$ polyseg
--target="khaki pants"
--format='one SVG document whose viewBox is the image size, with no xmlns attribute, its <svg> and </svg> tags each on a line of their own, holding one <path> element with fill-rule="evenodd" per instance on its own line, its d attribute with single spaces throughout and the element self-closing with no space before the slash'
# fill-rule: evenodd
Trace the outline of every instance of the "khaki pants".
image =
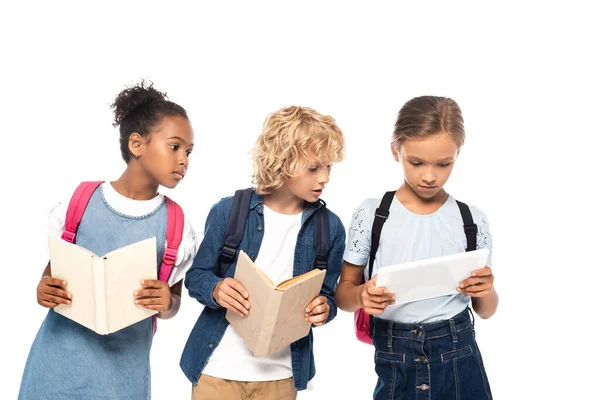
<svg viewBox="0 0 600 400">
<path fill-rule="evenodd" d="M 226 380 L 209 376 L 203 374 L 196 385 L 193 385 L 192 392 L 192 400 L 245 400 L 249 399 L 264 400 L 295 400 L 297 393 L 294 386 L 293 378 L 274 381 L 250 382 Z"/>
</svg>

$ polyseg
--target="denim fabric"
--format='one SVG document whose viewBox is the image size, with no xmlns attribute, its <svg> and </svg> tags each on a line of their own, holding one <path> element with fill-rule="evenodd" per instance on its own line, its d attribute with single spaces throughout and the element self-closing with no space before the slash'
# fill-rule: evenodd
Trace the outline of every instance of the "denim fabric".
<svg viewBox="0 0 600 400">
<path fill-rule="evenodd" d="M 373 319 L 373 338 L 375 349 L 375 369 L 379 379 L 373 394 L 373 400 L 402 400 L 406 399 L 417 400 L 476 400 L 493 399 L 481 355 L 475 340 L 475 333 L 469 308 L 450 319 L 432 323 L 418 324 L 397 323 L 376 318 Z"/>
<path fill-rule="evenodd" d="M 212 297 L 213 289 L 222 278 L 217 276 L 220 255 L 226 225 L 232 206 L 233 196 L 221 200 L 212 207 L 206 221 L 204 237 L 191 268 L 186 274 L 185 283 L 190 295 L 205 306 L 188 339 L 181 358 L 180 367 L 191 383 L 196 384 L 212 353 L 221 340 L 228 325 L 225 315 L 226 309 L 219 306 Z M 334 295 L 341 269 L 342 257 L 345 246 L 345 228 L 337 216 L 328 209 L 330 229 L 330 248 L 328 258 L 328 267 L 321 293 L 327 299 L 330 306 L 330 312 L 327 323 L 336 316 L 337 308 L 334 302 Z M 306 204 L 302 217 L 302 223 L 296 243 L 293 271 L 293 275 L 297 276 L 312 270 L 315 264 L 316 250 L 313 243 L 314 229 L 313 213 L 321 203 Z M 313 337 L 311 328 L 309 335 L 291 344 L 292 367 L 296 391 L 306 389 L 308 381 L 315 375 L 315 369 L 313 351 Z M 254 260 L 259 253 L 264 231 L 263 200 L 262 196 L 254 193 L 251 201 L 249 213 L 243 237 L 238 250 L 243 250 Z M 235 262 L 229 269 L 226 276 L 233 277 L 235 272 Z"/>
<path fill-rule="evenodd" d="M 99 335 L 50 309 L 32 345 L 25 368 L 20 388 L 19 399 L 28 400 L 46 399 L 77 400 L 86 399 L 137 400 L 150 399 L 150 352 L 153 335 L 153 319 L 149 318 L 109 335 Z M 164 202 L 151 213 L 141 217 L 133 217 L 120 214 L 106 203 L 100 186 L 93 194 L 83 216 L 76 238 L 76 244 L 88 249 L 98 255 L 102 255 L 118 248 L 148 238 L 157 237 L 157 271 L 164 249 L 167 212 Z"/>
</svg>

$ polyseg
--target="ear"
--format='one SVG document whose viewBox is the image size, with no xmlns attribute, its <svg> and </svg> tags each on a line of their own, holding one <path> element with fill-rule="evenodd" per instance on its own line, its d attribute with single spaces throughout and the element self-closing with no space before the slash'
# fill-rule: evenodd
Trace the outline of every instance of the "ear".
<svg viewBox="0 0 600 400">
<path fill-rule="evenodd" d="M 396 162 L 398 162 L 400 161 L 398 151 L 396 148 L 395 143 L 391 143 L 391 151 L 394 158 Z"/>
<path fill-rule="evenodd" d="M 136 159 L 140 157 L 144 151 L 144 147 L 145 141 L 144 139 L 139 133 L 135 132 L 129 136 L 129 150 Z"/>
</svg>

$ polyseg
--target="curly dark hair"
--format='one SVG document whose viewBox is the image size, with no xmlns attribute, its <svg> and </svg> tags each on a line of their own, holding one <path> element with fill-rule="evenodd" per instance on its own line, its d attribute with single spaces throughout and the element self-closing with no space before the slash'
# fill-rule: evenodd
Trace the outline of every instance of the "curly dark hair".
<svg viewBox="0 0 600 400">
<path fill-rule="evenodd" d="M 181 116 L 188 119 L 187 113 L 185 109 L 177 104 L 168 100 L 166 93 L 161 92 L 153 87 L 153 82 L 147 84 L 143 79 L 141 83 L 128 87 L 119 93 L 116 97 L 111 107 L 114 111 L 114 121 L 113 126 L 119 126 L 120 134 L 120 148 L 124 161 L 128 163 L 132 155 L 129 149 L 129 138 L 132 133 L 136 132 L 143 136 L 147 136 L 165 117 Z"/>
</svg>

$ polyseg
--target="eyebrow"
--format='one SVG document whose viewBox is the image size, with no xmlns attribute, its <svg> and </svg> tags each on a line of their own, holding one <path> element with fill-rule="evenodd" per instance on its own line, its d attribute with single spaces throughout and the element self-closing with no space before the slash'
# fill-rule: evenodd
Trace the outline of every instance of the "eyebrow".
<svg viewBox="0 0 600 400">
<path fill-rule="evenodd" d="M 171 139 L 175 139 L 179 140 L 187 145 L 187 142 L 185 140 L 178 136 L 174 136 L 167 138 L 167 140 Z M 195 145 L 192 143 L 188 145 L 191 146 L 189 147 L 193 147 Z"/>
<path fill-rule="evenodd" d="M 454 158 L 452 157 L 448 157 L 435 161 L 437 163 L 450 162 L 454 160 Z M 418 157 L 409 155 L 407 158 L 412 161 L 425 162 L 426 162 Z"/>
</svg>

